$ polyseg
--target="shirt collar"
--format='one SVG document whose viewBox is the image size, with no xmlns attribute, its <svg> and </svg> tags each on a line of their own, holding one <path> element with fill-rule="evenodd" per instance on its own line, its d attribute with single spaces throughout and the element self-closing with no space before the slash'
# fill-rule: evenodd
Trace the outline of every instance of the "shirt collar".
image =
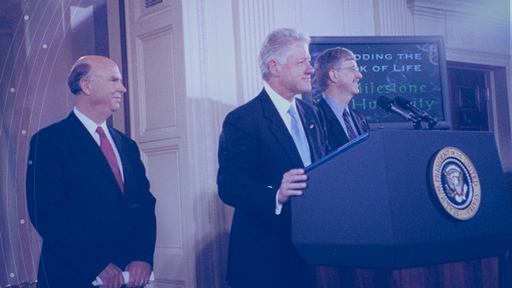
<svg viewBox="0 0 512 288">
<path fill-rule="evenodd" d="M 108 129 L 105 120 L 102 124 L 98 125 L 92 120 L 79 111 L 75 106 L 73 110 L 73 111 L 77 117 L 79 119 L 89 132 L 90 134 L 94 136 L 94 132 L 95 133 L 98 126 L 101 126 L 105 132 L 106 133 L 108 133 Z"/>
<path fill-rule="evenodd" d="M 336 114 L 341 115 L 343 114 L 344 110 L 346 110 L 350 113 L 348 106 L 343 106 L 338 103 L 324 93 L 323 92 L 323 97 L 327 103 Z"/>
<path fill-rule="evenodd" d="M 275 92 L 265 80 L 264 83 L 264 87 L 266 91 L 280 115 L 286 115 L 287 112 L 291 104 L 292 105 L 294 106 L 297 111 L 295 97 L 293 99 L 291 103 L 287 100 Z"/>
</svg>

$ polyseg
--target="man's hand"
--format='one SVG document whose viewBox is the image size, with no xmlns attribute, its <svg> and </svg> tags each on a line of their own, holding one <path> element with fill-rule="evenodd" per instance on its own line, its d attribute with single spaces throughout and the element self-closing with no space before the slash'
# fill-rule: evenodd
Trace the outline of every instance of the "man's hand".
<svg viewBox="0 0 512 288">
<path fill-rule="evenodd" d="M 124 286 L 124 280 L 121 269 L 115 265 L 111 263 L 107 264 L 109 265 L 97 276 L 102 280 L 103 284 L 99 287 L 106 288 L 120 288 L 123 284 Z"/>
<path fill-rule="evenodd" d="M 279 204 L 282 204 L 289 200 L 290 196 L 299 196 L 303 194 L 302 189 L 306 189 L 307 185 L 304 181 L 305 181 L 309 178 L 305 173 L 305 169 L 292 169 L 284 174 L 281 185 L 279 189 L 278 196 L 278 200 Z"/>
<path fill-rule="evenodd" d="M 125 286 L 129 288 L 136 287 L 143 287 L 148 284 L 151 273 L 151 264 L 141 261 L 134 261 L 126 266 L 125 270 L 129 272 L 129 282 Z"/>
</svg>

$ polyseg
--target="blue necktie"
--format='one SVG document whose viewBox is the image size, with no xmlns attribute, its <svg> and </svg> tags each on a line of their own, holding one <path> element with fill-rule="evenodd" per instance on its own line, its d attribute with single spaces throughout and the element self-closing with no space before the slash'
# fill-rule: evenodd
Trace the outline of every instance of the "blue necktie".
<svg viewBox="0 0 512 288">
<path fill-rule="evenodd" d="M 291 131 L 292 137 L 298 150 L 301 157 L 303 163 L 305 168 L 311 164 L 311 158 L 310 154 L 309 145 L 304 131 L 301 127 L 299 123 L 300 119 L 295 107 L 291 105 L 287 112 L 291 115 Z"/>
<path fill-rule="evenodd" d="M 350 116 L 347 109 L 345 109 L 342 115 L 344 120 L 347 134 L 349 141 L 357 137 L 356 133 L 354 132 L 353 128 L 349 119 Z"/>
</svg>

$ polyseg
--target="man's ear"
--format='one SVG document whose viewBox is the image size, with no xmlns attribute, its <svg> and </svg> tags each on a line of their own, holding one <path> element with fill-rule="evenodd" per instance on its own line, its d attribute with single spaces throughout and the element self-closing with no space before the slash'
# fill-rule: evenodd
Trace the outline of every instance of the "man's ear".
<svg viewBox="0 0 512 288">
<path fill-rule="evenodd" d="M 336 70 L 330 70 L 329 73 L 329 80 L 334 83 L 337 83 L 338 79 L 337 75 L 335 71 Z"/>
<path fill-rule="evenodd" d="M 269 71 L 273 74 L 278 76 L 279 74 L 280 76 L 280 70 L 281 72 L 280 65 L 274 60 L 270 60 L 268 66 L 269 64 Z"/>
<path fill-rule="evenodd" d="M 83 93 L 87 95 L 90 95 L 90 80 L 84 77 L 80 79 L 79 84 Z"/>
</svg>

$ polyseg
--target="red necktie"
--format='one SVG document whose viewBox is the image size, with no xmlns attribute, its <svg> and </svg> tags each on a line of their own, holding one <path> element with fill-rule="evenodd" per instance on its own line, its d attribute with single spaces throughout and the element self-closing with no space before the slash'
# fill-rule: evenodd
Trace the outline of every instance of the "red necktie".
<svg viewBox="0 0 512 288">
<path fill-rule="evenodd" d="M 99 134 L 100 138 L 100 148 L 104 154 L 111 168 L 118 183 L 120 187 L 122 192 L 124 192 L 123 182 L 120 170 L 118 164 L 116 156 L 112 146 L 105 133 L 102 127 L 98 126 L 97 130 L 95 131 Z"/>
</svg>

